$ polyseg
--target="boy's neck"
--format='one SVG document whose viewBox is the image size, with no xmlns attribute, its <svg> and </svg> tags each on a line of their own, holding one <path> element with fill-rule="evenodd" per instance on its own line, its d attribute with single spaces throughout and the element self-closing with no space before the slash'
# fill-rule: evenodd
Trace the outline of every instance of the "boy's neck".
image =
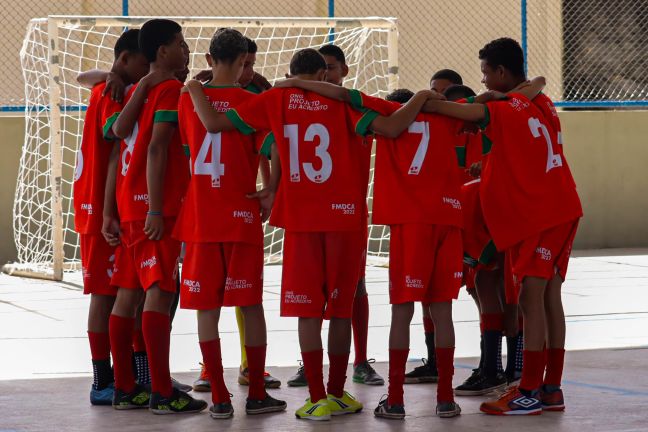
<svg viewBox="0 0 648 432">
<path fill-rule="evenodd" d="M 209 85 L 214 86 L 238 86 L 237 70 L 233 66 L 217 64 L 212 67 L 212 73 L 213 77 L 209 84 Z"/>
<path fill-rule="evenodd" d="M 526 77 L 515 77 L 517 78 L 512 78 L 512 79 L 509 84 L 509 88 L 504 91 L 504 93 L 509 92 L 514 89 L 518 87 L 521 84 L 526 81 Z"/>
<path fill-rule="evenodd" d="M 295 76 L 299 79 L 309 81 L 319 81 L 316 74 L 299 74 Z"/>
<path fill-rule="evenodd" d="M 151 62 L 149 71 L 152 72 L 156 72 L 160 73 L 165 77 L 169 77 L 166 79 L 175 79 L 175 75 L 174 73 L 175 71 L 169 68 L 165 65 L 158 61 L 154 62 Z"/>
</svg>

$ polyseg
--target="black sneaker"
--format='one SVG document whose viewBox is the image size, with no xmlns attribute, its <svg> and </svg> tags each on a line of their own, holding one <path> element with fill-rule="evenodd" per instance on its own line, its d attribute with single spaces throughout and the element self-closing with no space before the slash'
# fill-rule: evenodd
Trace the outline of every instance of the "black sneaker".
<svg viewBox="0 0 648 432">
<path fill-rule="evenodd" d="M 388 405 L 388 399 L 387 395 L 383 395 L 377 407 L 375 408 L 374 413 L 375 417 L 396 420 L 402 420 L 405 416 L 405 412 L 404 405 Z"/>
<path fill-rule="evenodd" d="M 249 415 L 253 415 L 269 413 L 276 412 L 285 411 L 287 407 L 287 403 L 282 400 L 278 400 L 272 397 L 266 393 L 265 399 L 261 400 L 247 399 L 246 406 L 246 413 Z"/>
<path fill-rule="evenodd" d="M 424 357 L 422 360 L 423 365 L 417 367 L 410 372 L 405 374 L 404 384 L 434 383 L 438 382 L 438 372 L 435 366 L 431 365 Z"/>
<path fill-rule="evenodd" d="M 151 396 L 149 408 L 155 414 L 169 414 L 196 413 L 202 411 L 207 408 L 208 404 L 203 400 L 195 399 L 186 393 L 174 388 L 171 397 L 166 398 L 157 393 L 152 393 Z"/>
<path fill-rule="evenodd" d="M 193 388 L 191 385 L 185 384 L 182 383 L 173 378 L 171 378 L 173 388 L 177 389 L 183 392 L 187 393 L 193 390 Z"/>
<path fill-rule="evenodd" d="M 304 367 L 301 361 L 299 363 L 300 365 L 296 374 L 289 379 L 287 383 L 289 387 L 304 387 L 308 385 L 307 380 L 305 374 Z"/>
<path fill-rule="evenodd" d="M 216 419 L 227 419 L 233 417 L 234 413 L 234 409 L 230 401 L 226 403 L 221 403 L 212 405 L 209 410 L 211 418 Z"/>
<path fill-rule="evenodd" d="M 370 364 L 375 363 L 375 359 L 370 359 L 361 363 L 354 367 L 353 382 L 358 383 L 369 385 L 384 385 L 384 380 L 374 369 Z"/>
<path fill-rule="evenodd" d="M 453 401 L 454 402 L 443 402 L 437 403 L 436 412 L 437 416 L 444 418 L 451 418 L 460 415 L 461 409 L 457 403 Z"/>
<path fill-rule="evenodd" d="M 149 408 L 150 395 L 144 386 L 137 384 L 132 392 L 128 393 L 115 388 L 114 391 L 112 403 L 113 408 L 119 410 L 124 410 L 145 408 Z"/>
<path fill-rule="evenodd" d="M 515 370 L 512 373 L 507 371 L 505 374 L 508 386 L 515 385 L 517 385 L 521 379 L 522 373 L 521 371 Z"/>
<path fill-rule="evenodd" d="M 504 374 L 498 372 L 494 377 L 488 377 L 481 373 L 478 369 L 473 371 L 473 374 L 461 385 L 455 388 L 455 394 L 461 396 L 478 396 L 487 394 L 495 391 L 504 389 L 508 383 Z"/>
</svg>

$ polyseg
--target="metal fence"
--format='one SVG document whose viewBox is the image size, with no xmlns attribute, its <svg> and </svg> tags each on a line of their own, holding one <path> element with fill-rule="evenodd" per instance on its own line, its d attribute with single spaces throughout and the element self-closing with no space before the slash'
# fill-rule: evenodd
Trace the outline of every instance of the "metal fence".
<svg viewBox="0 0 648 432">
<path fill-rule="evenodd" d="M 425 88 L 433 71 L 443 68 L 452 68 L 461 73 L 466 83 L 476 90 L 482 89 L 477 52 L 487 41 L 501 36 L 509 36 L 520 40 L 527 55 L 529 75 L 542 74 L 548 78 L 547 93 L 562 107 L 601 107 L 648 106 L 648 2 L 644 0 L 492 0 L 484 3 L 471 0 L 438 1 L 424 0 L 277 0 L 262 2 L 255 0 L 222 0 L 215 2 L 192 0 L 173 2 L 166 0 L 30 0 L 29 7 L 16 7 L 14 2 L 0 0 L 3 11 L 0 21 L 5 36 L 0 41 L 0 47 L 5 56 L 0 59 L 0 111 L 24 110 L 25 101 L 22 73 L 18 56 L 29 18 L 53 15 L 210 16 L 392 16 L 399 19 L 400 79 L 401 87 Z"/>
</svg>

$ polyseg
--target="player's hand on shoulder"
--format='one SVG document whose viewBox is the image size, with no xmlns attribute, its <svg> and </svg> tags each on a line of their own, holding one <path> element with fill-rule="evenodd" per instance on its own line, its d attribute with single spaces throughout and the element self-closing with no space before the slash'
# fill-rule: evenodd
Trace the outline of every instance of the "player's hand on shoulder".
<svg viewBox="0 0 648 432">
<path fill-rule="evenodd" d="M 110 94 L 111 99 L 116 102 L 121 103 L 123 100 L 126 87 L 125 83 L 119 75 L 113 72 L 109 72 L 106 81 L 106 85 L 102 93 L 103 96 Z"/>
<path fill-rule="evenodd" d="M 104 215 L 102 227 L 101 232 L 105 239 L 107 243 L 111 246 L 116 246 L 120 244 L 120 226 L 119 219 L 113 216 Z"/>
<path fill-rule="evenodd" d="M 197 80 L 201 82 L 208 82 L 212 80 L 213 78 L 213 73 L 211 69 L 206 69 L 201 71 L 192 78 L 195 80 Z"/>
<path fill-rule="evenodd" d="M 246 195 L 247 198 L 252 199 L 258 199 L 261 207 L 261 216 L 262 222 L 267 221 L 271 213 L 272 208 L 274 201 L 275 195 L 275 191 L 270 188 L 264 188 L 254 193 Z"/>
<path fill-rule="evenodd" d="M 254 85 L 258 88 L 263 90 L 263 91 L 271 89 L 273 87 L 271 83 L 262 75 L 256 72 L 254 72 L 252 80 L 252 84 Z"/>
<path fill-rule="evenodd" d="M 139 85 L 143 86 L 147 89 L 150 89 L 162 82 L 170 78 L 167 72 L 157 70 L 149 72 L 146 76 L 141 79 Z"/>
<path fill-rule="evenodd" d="M 159 240 L 162 238 L 164 231 L 164 220 L 161 215 L 157 215 L 147 214 L 144 228 L 144 232 L 150 240 Z"/>
</svg>

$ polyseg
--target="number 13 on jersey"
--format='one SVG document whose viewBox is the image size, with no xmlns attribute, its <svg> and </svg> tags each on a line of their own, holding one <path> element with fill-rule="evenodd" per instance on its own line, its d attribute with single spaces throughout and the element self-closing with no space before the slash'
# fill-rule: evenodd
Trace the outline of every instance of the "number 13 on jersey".
<svg viewBox="0 0 648 432">
<path fill-rule="evenodd" d="M 295 124 L 284 125 L 284 137 L 288 139 L 289 143 L 289 151 L 290 159 L 289 163 L 290 173 L 290 182 L 301 182 L 301 169 L 303 168 L 304 173 L 309 180 L 315 183 L 324 183 L 329 179 L 332 173 L 332 159 L 328 149 L 330 142 L 330 138 L 329 133 L 325 126 L 319 123 L 315 123 L 309 125 L 306 129 L 304 136 L 304 142 L 313 142 L 317 136 L 319 139 L 319 143 L 315 148 L 315 156 L 321 160 L 321 168 L 317 171 L 311 162 L 300 163 L 299 156 L 299 126 Z"/>
</svg>

